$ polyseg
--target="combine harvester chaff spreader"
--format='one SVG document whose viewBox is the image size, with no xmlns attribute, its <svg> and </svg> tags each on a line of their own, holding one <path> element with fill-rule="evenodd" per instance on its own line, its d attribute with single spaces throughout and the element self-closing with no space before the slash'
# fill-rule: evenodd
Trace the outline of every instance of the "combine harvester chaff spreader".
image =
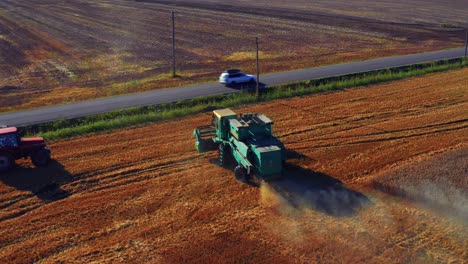
<svg viewBox="0 0 468 264">
<path fill-rule="evenodd" d="M 243 181 L 249 181 L 253 175 L 260 180 L 268 181 L 277 178 L 281 176 L 286 156 L 284 145 L 273 135 L 272 130 L 273 122 L 266 116 L 262 114 L 246 114 L 238 115 L 230 109 L 213 110 L 211 124 L 206 126 L 202 126 L 195 129 L 193 133 L 196 138 L 196 142 L 195 146 L 200 153 L 218 149 L 219 155 L 219 162 L 222 167 L 234 163 L 235 167 L 234 172 L 237 178 Z"/>
</svg>

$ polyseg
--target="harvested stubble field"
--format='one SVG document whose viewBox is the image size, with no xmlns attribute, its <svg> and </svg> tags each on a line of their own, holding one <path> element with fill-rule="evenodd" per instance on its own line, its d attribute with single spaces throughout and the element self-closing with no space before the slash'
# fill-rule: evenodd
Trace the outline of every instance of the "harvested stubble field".
<svg viewBox="0 0 468 264">
<path fill-rule="evenodd" d="M 98 97 L 114 95 L 214 80 L 224 68 L 239 67 L 249 72 L 254 70 L 254 36 L 261 38 L 261 72 L 274 72 L 390 55 L 403 54 L 435 50 L 463 45 L 463 30 L 458 26 L 467 24 L 466 14 L 468 9 L 464 1 L 437 2 L 420 0 L 402 1 L 379 0 L 371 2 L 358 0 L 310 1 L 273 1 L 235 2 L 222 0 L 216 1 L 139 1 L 117 0 L 92 1 L 88 0 L 68 1 L 46 0 L 41 1 L 25 0 L 2 0 L 0 6 L 0 112 L 82 100 Z M 176 10 L 176 23 L 177 61 L 181 76 L 174 79 L 170 78 L 171 49 L 170 10 Z"/>
<path fill-rule="evenodd" d="M 402 166 L 382 173 L 382 175 L 375 177 L 374 184 L 375 187 L 386 192 L 401 196 L 404 196 L 440 210 L 445 210 L 446 213 L 458 215 L 468 221 L 468 148 L 463 148 L 450 152 L 441 154 Z"/>
<path fill-rule="evenodd" d="M 454 151 L 454 156 L 466 155 L 468 125 L 467 98 L 468 68 L 402 81 L 329 93 L 264 103 L 234 110 L 238 112 L 263 112 L 274 120 L 276 133 L 288 148 L 290 157 L 284 179 L 257 187 L 238 182 L 230 171 L 216 165 L 217 153 L 197 154 L 191 133 L 194 127 L 206 124 L 210 118 L 208 113 L 146 126 L 51 143 L 55 162 L 48 168 L 33 168 L 28 161 L 21 162 L 15 170 L 0 179 L 0 263 L 27 263 L 41 260 L 47 263 L 58 261 L 83 263 L 91 261 L 136 263 L 223 262 L 286 263 L 291 262 L 398 263 L 463 262 L 468 258 L 466 215 L 454 214 L 426 205 L 403 196 L 395 196 L 373 188 L 376 182 L 386 185 L 413 183 L 417 179 L 436 182 L 443 190 L 445 182 L 432 175 L 419 174 L 417 169 L 396 181 L 388 179 L 384 172 L 407 167 L 418 160 Z M 466 201 L 465 167 L 450 176 L 450 190 L 458 190 Z M 444 163 L 433 163 L 443 168 Z M 467 164 L 456 161 L 449 164 Z"/>
</svg>

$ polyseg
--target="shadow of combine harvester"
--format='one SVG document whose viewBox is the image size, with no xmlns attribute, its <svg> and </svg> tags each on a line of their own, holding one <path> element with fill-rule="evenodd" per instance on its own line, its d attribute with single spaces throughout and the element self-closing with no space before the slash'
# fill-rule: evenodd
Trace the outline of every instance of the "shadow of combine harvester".
<svg viewBox="0 0 468 264">
<path fill-rule="evenodd" d="M 62 189 L 60 185 L 71 179 L 72 175 L 67 171 L 65 169 L 62 164 L 52 159 L 46 167 L 24 167 L 19 165 L 6 174 L 0 176 L 0 180 L 5 184 L 22 191 L 29 191 L 44 202 L 51 202 L 66 198 L 70 195 L 68 191 Z"/>
<path fill-rule="evenodd" d="M 289 163 L 285 163 L 284 172 L 280 178 L 266 182 L 281 198 L 297 209 L 306 208 L 318 211 L 336 217 L 342 217 L 355 215 L 358 209 L 371 204 L 371 202 L 364 194 L 348 188 L 339 180 L 325 174 L 306 169 L 300 166 Z M 315 160 L 298 152 L 288 149 L 287 154 L 288 160 L 304 161 L 308 163 Z M 261 182 L 256 179 L 244 183 L 254 187 L 260 187 Z M 223 167 L 232 171 L 236 165 L 235 163 L 230 163 Z M 219 165 L 219 159 L 213 158 L 209 160 L 213 164 Z"/>
<path fill-rule="evenodd" d="M 285 167 L 285 172 L 282 178 L 272 181 L 268 183 L 278 194 L 292 206 L 296 208 L 306 208 L 316 210 L 329 215 L 337 217 L 341 217 L 355 215 L 358 209 L 371 203 L 369 199 L 363 194 L 345 187 L 342 182 L 332 177 L 322 173 L 311 171 L 295 165 L 287 164 Z"/>
</svg>

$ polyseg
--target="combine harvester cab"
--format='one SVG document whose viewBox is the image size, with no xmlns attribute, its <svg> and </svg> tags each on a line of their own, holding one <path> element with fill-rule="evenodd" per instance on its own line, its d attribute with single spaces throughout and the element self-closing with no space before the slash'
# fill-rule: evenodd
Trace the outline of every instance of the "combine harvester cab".
<svg viewBox="0 0 468 264">
<path fill-rule="evenodd" d="M 273 122 L 266 116 L 262 114 L 246 114 L 238 116 L 236 113 L 229 109 L 222 109 L 213 111 L 211 125 L 196 128 L 193 133 L 197 140 L 195 146 L 200 153 L 218 149 L 219 155 L 219 162 L 221 166 L 225 166 L 232 162 L 237 165 L 234 170 L 236 177 L 244 181 L 248 181 L 254 174 L 260 180 L 271 180 L 281 176 L 285 159 L 285 149 L 283 144 L 273 135 L 272 130 Z"/>
</svg>

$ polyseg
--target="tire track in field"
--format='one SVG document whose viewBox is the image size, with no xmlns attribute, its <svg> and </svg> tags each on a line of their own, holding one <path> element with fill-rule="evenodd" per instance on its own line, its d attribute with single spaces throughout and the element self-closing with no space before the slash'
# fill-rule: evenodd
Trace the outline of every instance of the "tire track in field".
<svg viewBox="0 0 468 264">
<path fill-rule="evenodd" d="M 330 134 L 315 137 L 316 140 L 330 140 L 349 139 L 363 137 L 369 137 L 400 133 L 401 132 L 415 132 L 419 130 L 423 130 L 430 129 L 434 128 L 436 130 L 428 132 L 443 132 L 447 129 L 459 129 L 466 128 L 468 124 L 468 119 L 464 119 L 460 120 L 456 120 L 444 123 L 441 123 L 424 126 L 401 129 L 391 130 L 375 129 L 380 131 L 380 132 L 366 134 L 348 135 L 343 136 L 331 137 L 321 138 Z M 355 127 L 348 129 L 351 130 L 357 128 L 369 127 L 364 124 L 360 126 Z M 333 134 L 342 132 L 347 130 L 341 130 L 333 133 Z M 451 125 L 456 126 L 452 128 Z M 374 129 L 374 127 L 370 127 Z M 460 125 L 462 126 L 457 126 Z"/>
<path fill-rule="evenodd" d="M 457 131 L 462 130 L 468 128 L 468 124 L 463 126 L 451 128 L 445 128 L 438 130 L 427 132 L 419 133 L 415 133 L 410 135 L 394 136 L 389 137 L 380 139 L 373 139 L 354 142 L 352 142 L 347 144 L 329 145 L 324 147 L 334 146 L 351 145 L 352 145 L 368 143 L 375 143 L 383 141 L 387 141 L 403 139 L 407 139 L 416 137 L 420 137 L 424 136 L 437 134 L 441 133 Z"/>
<path fill-rule="evenodd" d="M 71 183 L 69 185 L 76 188 L 84 190 L 86 192 L 93 192 L 122 186 L 159 177 L 171 175 L 185 170 L 206 166 L 202 164 L 192 164 L 193 160 L 197 157 L 193 157 L 173 162 L 169 162 L 165 164 L 152 164 L 149 162 L 132 164 L 127 166 L 123 166 L 119 168 L 113 168 L 110 170 L 97 172 L 94 176 L 90 175 L 83 175 L 84 179 L 82 180 Z M 86 186 L 82 188 L 78 188 L 83 185 Z M 92 185 L 88 186 L 90 182 Z"/>
<path fill-rule="evenodd" d="M 429 108 L 432 111 L 446 111 L 451 108 L 455 109 L 463 106 L 467 103 L 452 99 L 448 102 L 446 98 L 441 99 L 436 97 L 434 101 L 426 103 L 418 108 L 415 109 L 401 110 L 396 111 L 383 108 L 383 112 L 379 111 L 365 112 L 358 115 L 339 117 L 329 115 L 324 113 L 324 110 L 314 110 L 316 106 L 300 108 L 287 104 L 282 104 L 284 107 L 293 109 L 317 116 L 323 116 L 326 120 L 322 122 L 310 122 L 314 124 L 304 128 L 284 133 L 278 133 L 278 135 L 288 141 L 290 136 L 299 135 L 303 133 L 312 133 L 315 140 L 331 140 L 349 138 L 349 139 L 364 136 L 373 136 L 397 133 L 402 133 L 414 130 L 426 130 L 432 127 L 449 125 L 453 123 L 462 123 L 468 121 L 463 116 L 459 119 L 451 122 L 439 122 L 433 125 L 429 125 L 417 127 L 410 127 L 401 129 L 385 128 L 393 122 L 389 119 L 396 116 L 401 120 L 425 117 Z M 392 98 L 388 96 L 396 93 L 392 91 L 389 94 L 387 91 L 377 95 L 364 97 L 360 97 L 359 100 L 375 100 L 375 98 Z M 426 85 L 416 86 L 415 88 L 405 89 L 405 92 L 416 93 L 416 96 L 422 96 L 418 91 L 424 90 L 434 84 L 428 84 Z M 339 109 L 341 106 L 351 102 L 355 102 L 355 100 L 351 99 L 343 102 L 338 101 L 338 105 L 334 105 L 334 109 Z M 360 128 L 367 128 L 378 131 L 374 133 L 366 132 L 363 136 L 362 132 L 358 132 Z M 331 135 L 351 131 L 355 131 L 356 135 L 348 133 L 345 135 L 333 137 L 326 137 Z M 459 77 L 447 82 L 456 87 L 460 81 Z M 338 125 L 338 128 L 329 132 L 328 129 Z M 406 138 L 402 135 L 391 139 Z M 361 143 L 372 142 L 376 142 L 376 140 L 364 141 Z M 443 128 L 436 131 L 444 132 Z M 300 143 L 295 140 L 290 143 Z M 423 95 L 428 96 L 426 91 Z M 350 127 L 345 126 L 350 124 Z M 421 136 L 425 135 L 422 132 Z"/>
</svg>

